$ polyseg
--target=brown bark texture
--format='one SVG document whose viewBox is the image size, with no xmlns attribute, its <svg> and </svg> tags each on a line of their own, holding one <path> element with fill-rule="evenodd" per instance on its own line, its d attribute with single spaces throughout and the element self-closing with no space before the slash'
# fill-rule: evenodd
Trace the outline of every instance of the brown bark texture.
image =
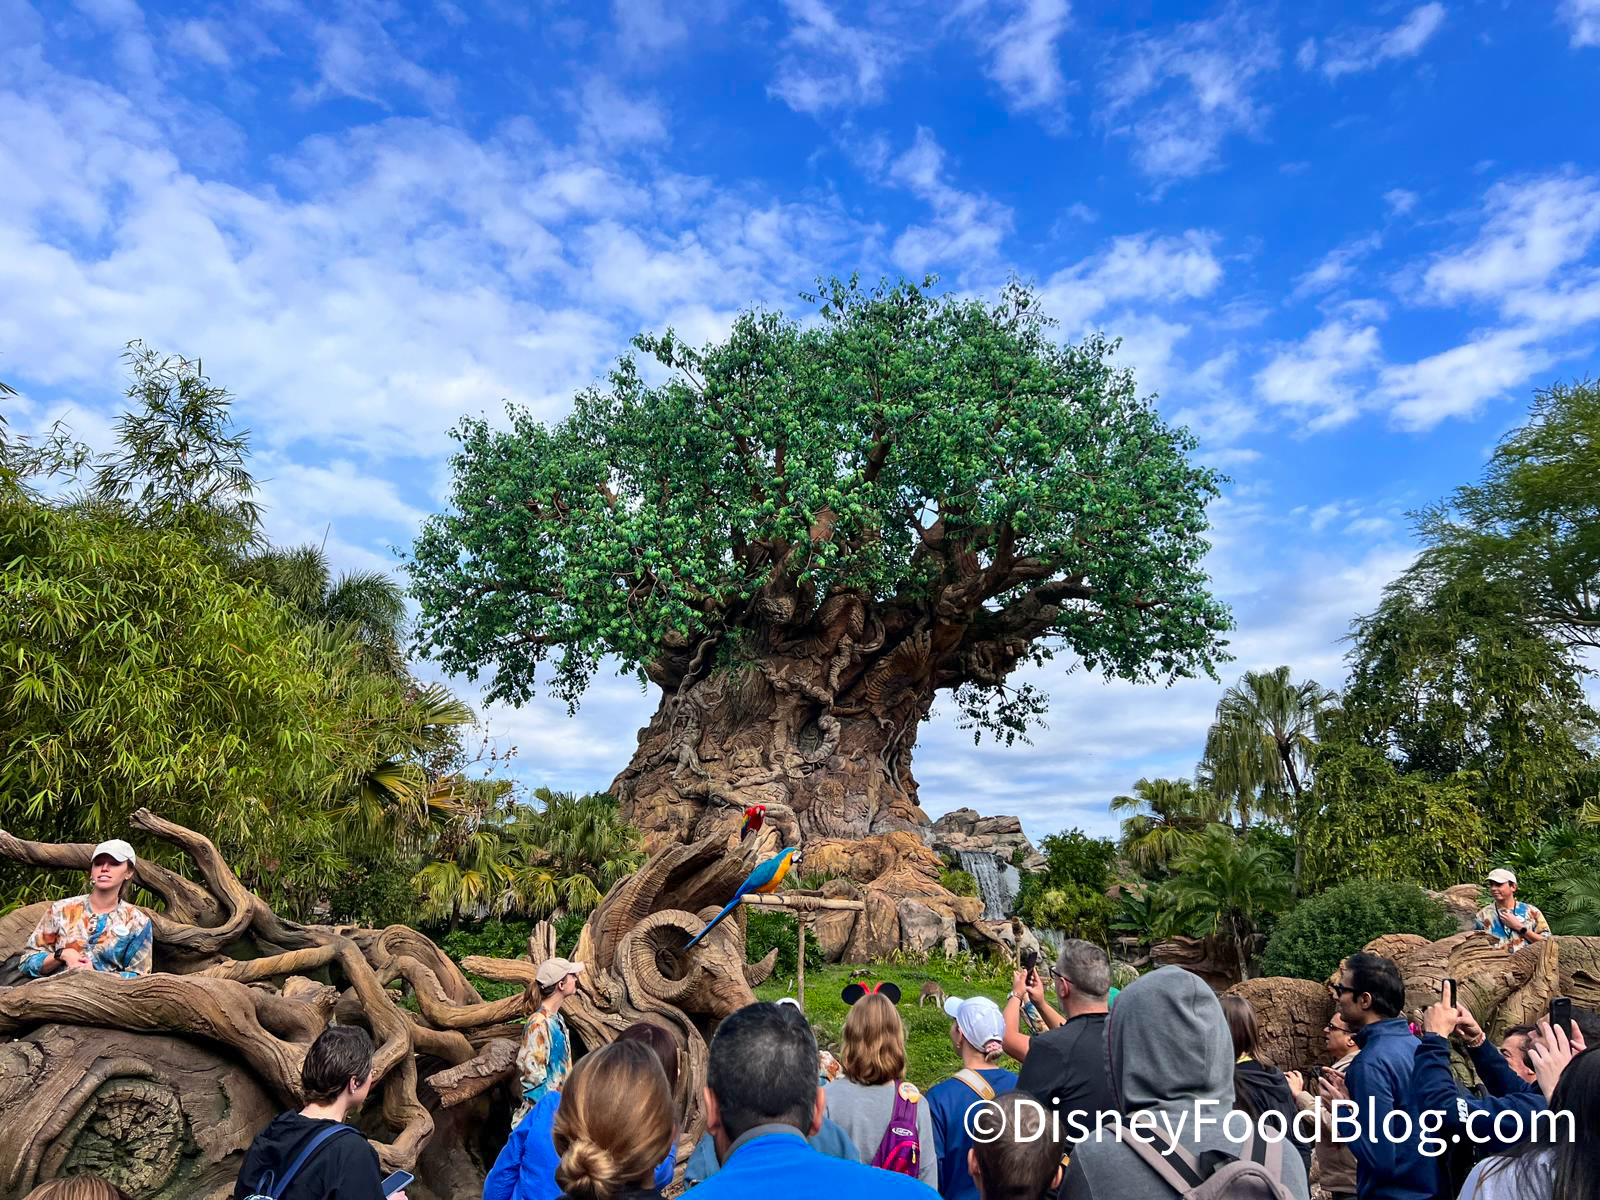
<svg viewBox="0 0 1600 1200">
<path fill-rule="evenodd" d="M 181 848 L 196 878 L 141 862 L 138 878 L 163 904 L 147 911 L 155 926 L 155 972 L 137 980 L 84 971 L 0 986 L 0 1200 L 18 1200 L 49 1177 L 89 1172 L 103 1175 L 139 1200 L 228 1196 L 252 1138 L 279 1110 L 299 1104 L 299 1073 L 308 1046 L 330 1022 L 363 1025 L 374 1037 L 376 1086 L 359 1122 L 386 1170 L 407 1169 L 418 1177 L 407 1193 L 415 1200 L 444 1200 L 480 1190 L 485 1167 L 503 1135 L 513 1096 L 516 1052 L 530 991 L 492 1003 L 482 1000 L 464 972 L 428 938 L 405 926 L 374 929 L 304 925 L 281 918 L 239 881 L 210 840 L 142 809 L 131 818 L 134 832 Z M 760 859 L 777 848 L 769 832 L 740 844 L 722 836 L 667 847 L 610 892 L 591 917 L 573 957 L 586 964 L 580 991 L 564 1010 L 580 1051 L 600 1045 L 637 1020 L 655 1021 L 675 1036 L 682 1054 L 679 1090 L 685 1160 L 701 1130 L 707 1041 L 720 1017 L 755 999 L 750 988 L 771 970 L 771 960 L 747 966 L 741 920 L 727 920 L 694 950 L 683 950 Z M 0 831 L 0 858 L 48 869 L 85 870 L 93 848 L 26 842 Z M 543 925 L 524 960 L 468 960 L 480 977 L 531 984 L 539 962 L 554 954 L 554 934 Z M 45 906 L 33 906 L 0 919 L 0 963 L 14 962 Z"/>
</svg>

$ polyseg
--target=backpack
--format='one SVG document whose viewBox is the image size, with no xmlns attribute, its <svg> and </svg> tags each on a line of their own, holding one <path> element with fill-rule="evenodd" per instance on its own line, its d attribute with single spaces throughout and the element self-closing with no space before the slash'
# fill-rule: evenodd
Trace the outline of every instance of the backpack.
<svg viewBox="0 0 1600 1200">
<path fill-rule="evenodd" d="M 275 1182 L 273 1171 L 265 1171 L 256 1183 L 256 1191 L 244 1200 L 280 1200 L 297 1174 L 315 1152 L 333 1137 L 345 1132 L 356 1133 L 352 1127 L 342 1124 L 318 1132 L 290 1165 L 281 1180 Z"/>
<path fill-rule="evenodd" d="M 917 1106 L 922 1096 L 914 1084 L 903 1082 L 898 1085 L 890 1120 L 870 1165 L 913 1177 L 919 1176 L 920 1144 L 917 1128 Z"/>
<path fill-rule="evenodd" d="M 1168 1140 L 1164 1132 L 1149 1127 L 1124 1132 L 1122 1139 L 1182 1200 L 1294 1200 L 1293 1194 L 1283 1180 L 1283 1140 L 1267 1141 L 1252 1134 L 1241 1149 L 1239 1158 L 1220 1151 L 1207 1151 L 1197 1159 L 1191 1151 Z"/>
</svg>

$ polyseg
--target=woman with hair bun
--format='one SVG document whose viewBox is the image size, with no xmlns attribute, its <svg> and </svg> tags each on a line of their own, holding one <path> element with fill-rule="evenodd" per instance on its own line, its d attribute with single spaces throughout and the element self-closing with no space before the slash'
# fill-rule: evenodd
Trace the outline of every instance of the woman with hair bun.
<svg viewBox="0 0 1600 1200">
<path fill-rule="evenodd" d="M 674 1108 L 667 1079 L 657 1054 L 639 1040 L 618 1040 L 582 1058 L 565 1084 L 553 1128 L 554 1147 L 561 1157 L 555 1175 L 565 1200 L 661 1200 L 662 1192 L 653 1185 L 653 1175 L 677 1136 Z"/>
</svg>

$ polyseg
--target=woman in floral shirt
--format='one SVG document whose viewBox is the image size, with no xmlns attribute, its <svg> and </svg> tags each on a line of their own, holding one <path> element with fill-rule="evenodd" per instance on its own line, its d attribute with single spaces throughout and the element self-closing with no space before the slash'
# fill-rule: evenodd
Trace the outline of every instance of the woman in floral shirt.
<svg viewBox="0 0 1600 1200">
<path fill-rule="evenodd" d="M 575 993 L 583 964 L 557 957 L 546 960 L 539 968 L 536 977 L 541 999 L 538 1007 L 528 1021 L 523 1042 L 517 1058 L 522 1090 L 522 1102 L 512 1119 L 513 1129 L 542 1097 L 551 1091 L 559 1092 L 572 1068 L 571 1041 L 560 1009 L 568 997 Z"/>
<path fill-rule="evenodd" d="M 89 872 L 90 893 L 54 903 L 31 935 L 18 967 L 24 975 L 39 977 L 62 971 L 93 970 L 133 979 L 151 972 L 153 929 L 149 917 L 123 899 L 123 893 L 132 878 L 136 857 L 128 843 L 118 838 L 96 845 Z"/>
</svg>

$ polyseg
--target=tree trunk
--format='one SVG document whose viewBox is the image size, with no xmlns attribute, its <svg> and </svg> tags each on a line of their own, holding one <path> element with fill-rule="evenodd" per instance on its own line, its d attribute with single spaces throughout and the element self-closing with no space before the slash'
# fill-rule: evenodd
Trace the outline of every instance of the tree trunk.
<svg viewBox="0 0 1600 1200">
<path fill-rule="evenodd" d="M 855 838 L 896 830 L 917 830 L 928 822 L 918 805 L 910 757 L 922 720 L 929 714 L 938 678 L 938 647 L 928 633 L 912 631 L 894 641 L 860 601 L 852 596 L 832 599 L 802 635 L 778 643 L 782 649 L 742 663 L 695 670 L 693 660 L 681 679 L 663 671 L 652 672 L 665 692 L 655 715 L 639 736 L 638 750 L 610 788 L 627 818 L 645 830 L 651 847 L 737 828 L 746 806 L 765 804 L 767 818 L 791 844 L 818 838 Z M 713 657 L 709 647 L 695 659 Z"/>
</svg>

